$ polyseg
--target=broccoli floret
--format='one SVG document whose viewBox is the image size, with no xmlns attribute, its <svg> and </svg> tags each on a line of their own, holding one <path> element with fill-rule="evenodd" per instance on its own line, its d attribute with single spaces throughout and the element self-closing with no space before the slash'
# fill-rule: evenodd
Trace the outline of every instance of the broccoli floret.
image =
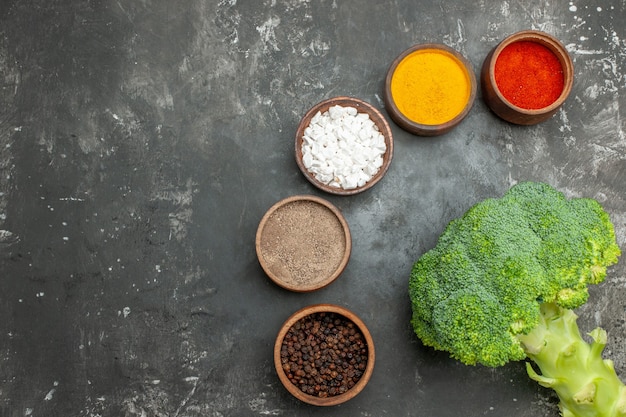
<svg viewBox="0 0 626 417">
<path fill-rule="evenodd" d="M 564 195 L 547 184 L 525 181 L 513 187 L 501 198 L 484 200 L 471 208 L 461 217 L 449 223 L 435 247 L 419 258 L 412 268 L 409 286 L 413 314 L 412 323 L 415 332 L 425 345 L 449 352 L 452 357 L 468 365 L 481 364 L 494 367 L 526 358 L 533 359 L 543 373 L 541 377 L 529 367 L 529 375 L 535 379 L 560 380 L 571 371 L 572 361 L 565 361 L 568 367 L 555 375 L 555 357 L 563 357 L 569 349 L 580 350 L 579 343 L 584 343 L 576 326 L 573 338 L 559 333 L 563 327 L 571 330 L 571 323 L 560 327 L 554 322 L 576 319 L 571 310 L 584 304 L 588 298 L 587 285 L 601 283 L 606 275 L 606 268 L 616 262 L 621 253 L 616 241 L 613 226 L 608 215 L 596 200 L 583 198 L 566 199 Z M 622 400 L 623 414 L 596 414 L 601 415 L 626 415 L 626 391 L 610 366 L 600 358 L 601 349 L 587 349 L 599 359 L 601 366 L 609 366 L 613 376 L 614 408 Z M 584 379 L 585 395 L 580 381 L 570 382 L 561 405 L 565 416 L 573 391 L 582 398 L 591 395 L 588 384 L 594 379 L 592 375 Z M 557 383 L 551 383 L 552 387 L 560 394 Z"/>
</svg>

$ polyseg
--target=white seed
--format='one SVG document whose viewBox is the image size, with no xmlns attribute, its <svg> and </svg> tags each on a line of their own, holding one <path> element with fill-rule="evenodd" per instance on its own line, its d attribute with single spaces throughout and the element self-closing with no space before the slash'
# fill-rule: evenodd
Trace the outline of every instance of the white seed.
<svg viewBox="0 0 626 417">
<path fill-rule="evenodd" d="M 303 164 L 307 170 L 313 174 L 318 181 L 333 187 L 348 189 L 353 189 L 365 185 L 381 169 L 383 162 L 383 156 L 387 149 L 384 137 L 367 113 L 358 113 L 356 108 L 349 106 L 344 107 L 336 105 L 331 107 L 326 112 L 317 112 L 304 130 L 302 141 Z"/>
</svg>

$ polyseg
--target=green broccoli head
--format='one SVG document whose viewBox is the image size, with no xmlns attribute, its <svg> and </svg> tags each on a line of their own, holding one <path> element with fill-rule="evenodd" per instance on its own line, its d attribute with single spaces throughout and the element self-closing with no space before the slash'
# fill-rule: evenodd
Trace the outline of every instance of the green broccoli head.
<svg viewBox="0 0 626 417">
<path fill-rule="evenodd" d="M 604 281 L 607 266 L 616 263 L 620 253 L 610 218 L 596 200 L 580 198 L 567 200 L 562 193 L 543 183 L 525 182 L 512 187 L 502 198 L 485 200 L 472 207 L 461 217 L 449 223 L 435 247 L 426 253 L 412 267 L 409 288 L 413 311 L 412 326 L 424 344 L 450 353 L 452 357 L 466 364 L 502 365 L 510 361 L 524 359 L 526 355 L 516 335 L 529 333 L 538 323 L 541 303 L 553 303 L 564 308 L 573 309 L 585 303 L 588 297 L 587 285 Z"/>
</svg>

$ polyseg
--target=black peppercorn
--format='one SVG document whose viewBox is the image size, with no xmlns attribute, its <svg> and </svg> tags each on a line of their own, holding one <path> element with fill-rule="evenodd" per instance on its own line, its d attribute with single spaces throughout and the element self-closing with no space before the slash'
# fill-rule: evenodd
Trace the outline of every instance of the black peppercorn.
<svg viewBox="0 0 626 417">
<path fill-rule="evenodd" d="M 342 394 L 354 386 L 362 376 L 367 363 L 367 347 L 359 330 L 352 322 L 340 314 L 330 313 L 315 313 L 301 319 L 289 329 L 283 341 L 280 354 L 284 372 L 292 383 L 300 388 L 302 392 L 323 398 Z"/>
</svg>

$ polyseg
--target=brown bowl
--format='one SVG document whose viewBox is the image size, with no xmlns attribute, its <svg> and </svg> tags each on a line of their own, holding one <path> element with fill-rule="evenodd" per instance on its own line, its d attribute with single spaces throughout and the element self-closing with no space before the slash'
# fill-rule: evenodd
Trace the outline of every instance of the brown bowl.
<svg viewBox="0 0 626 417">
<path fill-rule="evenodd" d="M 356 98 L 346 97 L 336 97 L 322 101 L 311 108 L 304 116 L 301 120 L 296 131 L 295 146 L 295 156 L 297 164 L 299 168 L 309 182 L 319 189 L 328 193 L 338 195 L 353 195 L 369 189 L 382 179 L 389 167 L 393 156 L 393 141 L 392 132 L 387 121 L 380 111 L 367 102 Z M 378 170 L 364 185 L 354 188 L 346 189 L 336 186 L 332 186 L 318 180 L 313 173 L 306 168 L 303 159 L 303 154 L 302 150 L 304 131 L 310 124 L 313 117 L 319 112 L 323 113 L 327 111 L 335 105 L 346 107 L 352 107 L 356 108 L 358 113 L 365 113 L 377 127 L 380 132 L 384 137 L 386 147 L 386 151 L 382 157 L 382 165 Z"/>
<path fill-rule="evenodd" d="M 553 116 L 569 96 L 573 83 L 573 63 L 567 51 L 560 41 L 546 33 L 533 30 L 526 30 L 510 35 L 493 48 L 484 60 L 481 72 L 481 86 L 484 101 L 497 116 L 508 122 L 521 125 L 533 125 L 546 120 Z M 542 108 L 536 109 L 530 109 L 519 107 L 506 98 L 498 87 L 495 75 L 495 66 L 499 56 L 506 47 L 521 41 L 529 41 L 542 45 L 552 52 L 558 59 L 563 70 L 564 84 L 560 96 L 550 104 Z"/>
<path fill-rule="evenodd" d="M 476 79 L 470 62 L 455 50 L 445 45 L 428 43 L 415 45 L 401 53 L 392 63 L 389 68 L 385 79 L 384 98 L 385 106 L 387 111 L 396 124 L 410 133 L 421 136 L 435 136 L 445 134 L 457 126 L 469 113 L 475 100 L 477 85 Z M 396 75 L 403 69 L 408 60 L 417 58 L 422 54 L 434 54 L 452 64 L 448 78 L 443 72 L 436 83 L 431 81 L 433 77 L 429 76 L 418 80 L 414 78 L 409 79 L 413 86 L 405 86 L 414 90 L 412 96 L 412 102 L 422 102 L 429 99 L 424 93 L 436 90 L 438 82 L 449 82 L 462 83 L 466 91 L 467 99 L 462 97 L 457 104 L 456 114 L 449 117 L 442 117 L 430 124 L 423 118 L 415 117 L 411 118 L 410 112 L 407 107 L 408 103 L 401 103 L 394 98 L 392 86 Z M 449 94 L 445 97 L 450 100 L 457 96 L 451 98 Z M 437 94 L 445 94 L 440 90 Z"/>
<path fill-rule="evenodd" d="M 343 403 L 353 398 L 362 391 L 369 381 L 374 369 L 375 355 L 374 345 L 370 332 L 360 318 L 346 308 L 330 304 L 318 304 L 303 308 L 288 318 L 282 326 L 275 341 L 274 352 L 274 362 L 276 371 L 281 382 L 288 391 L 296 398 L 306 403 L 318 406 L 331 406 Z M 350 388 L 345 388 L 345 392 L 339 394 L 324 396 L 324 390 L 322 381 L 309 381 L 319 385 L 315 387 L 311 385 L 312 394 L 303 391 L 308 383 L 302 384 L 289 378 L 288 373 L 294 375 L 298 371 L 291 368 L 292 364 L 291 355 L 298 355 L 297 350 L 288 351 L 287 345 L 283 351 L 283 342 L 287 343 L 284 338 L 296 324 L 306 318 L 319 318 L 319 313 L 331 314 L 345 323 L 354 323 L 354 329 L 363 336 L 358 340 L 364 342 L 366 353 L 361 350 L 363 346 L 352 349 L 349 344 L 356 343 L 346 341 L 344 349 L 351 349 L 360 353 L 353 355 L 354 364 L 343 364 L 335 369 L 344 369 L 341 382 L 347 384 L 355 384 Z M 310 379 L 314 373 L 320 378 L 325 375 L 332 379 L 332 375 L 324 374 L 326 368 L 322 360 L 319 367 L 314 364 L 309 366 L 316 371 L 310 370 L 301 378 Z M 360 378 L 355 382 L 350 382 L 347 378 L 351 378 L 358 366 L 356 356 L 368 358 L 364 369 L 360 371 Z M 308 343 L 321 341 L 310 327 L 308 331 L 303 331 L 303 337 L 307 336 Z M 319 347 L 323 356 L 323 347 Z M 320 327 L 324 326 L 323 321 Z"/>
<path fill-rule="evenodd" d="M 328 201 L 312 195 L 299 195 L 286 198 L 274 204 L 261 219 L 256 235 L 256 252 L 260 265 L 272 281 L 283 288 L 297 292 L 309 292 L 325 287 L 334 281 L 344 270 L 350 257 L 352 242 L 349 227 L 342 213 Z"/>
</svg>

